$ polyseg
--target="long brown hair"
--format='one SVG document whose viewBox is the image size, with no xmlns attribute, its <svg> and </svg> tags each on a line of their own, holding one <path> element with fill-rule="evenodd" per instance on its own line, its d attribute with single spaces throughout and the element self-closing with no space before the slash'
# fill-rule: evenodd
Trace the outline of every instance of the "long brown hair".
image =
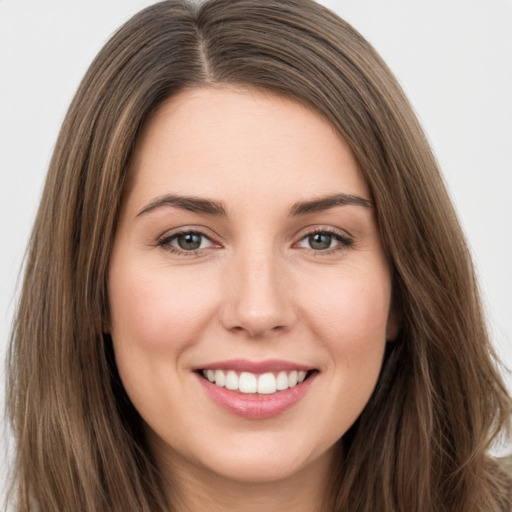
<svg viewBox="0 0 512 512">
<path fill-rule="evenodd" d="M 9 358 L 8 408 L 17 448 L 13 471 L 13 494 L 17 511 L 169 511 L 159 474 L 145 440 L 138 415 L 125 394 L 117 374 L 110 340 L 102 332 L 108 313 L 106 274 L 124 182 L 135 142 L 145 120 L 163 100 L 185 88 L 221 84 L 235 84 L 273 91 L 309 104 L 326 117 L 349 144 L 370 186 L 381 235 L 393 271 L 394 301 L 401 317 L 401 335 L 389 345 L 379 383 L 362 415 L 342 439 L 343 452 L 333 490 L 333 511 L 502 511 L 512 505 L 511 483 L 487 453 L 491 444 L 509 424 L 511 407 L 485 328 L 471 258 L 431 150 L 406 98 L 390 71 L 369 44 L 348 24 L 311 0 L 212 0 L 200 4 L 169 0 L 143 10 L 122 27 L 103 48 L 87 72 L 68 111 L 55 148 L 27 256 L 24 283 L 13 330 Z"/>
</svg>

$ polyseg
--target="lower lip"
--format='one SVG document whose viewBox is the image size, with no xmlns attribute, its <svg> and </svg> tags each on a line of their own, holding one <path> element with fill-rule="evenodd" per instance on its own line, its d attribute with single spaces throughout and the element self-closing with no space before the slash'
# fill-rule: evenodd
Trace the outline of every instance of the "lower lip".
<svg viewBox="0 0 512 512">
<path fill-rule="evenodd" d="M 281 414 L 292 407 L 305 396 L 317 374 L 316 371 L 300 384 L 286 390 L 267 395 L 261 394 L 245 394 L 217 386 L 198 374 L 197 375 L 203 387 L 214 402 L 222 408 L 235 415 L 251 420 L 272 418 Z"/>
</svg>

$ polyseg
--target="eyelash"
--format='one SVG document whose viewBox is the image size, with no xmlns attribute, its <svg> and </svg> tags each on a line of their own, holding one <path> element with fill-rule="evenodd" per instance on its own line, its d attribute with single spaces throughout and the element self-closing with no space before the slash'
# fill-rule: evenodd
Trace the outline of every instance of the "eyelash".
<svg viewBox="0 0 512 512">
<path fill-rule="evenodd" d="M 348 249 L 352 247 L 354 243 L 353 239 L 333 229 L 317 228 L 303 234 L 295 245 L 301 242 L 311 236 L 318 234 L 328 235 L 336 240 L 339 243 L 333 247 L 321 250 L 316 250 L 312 248 L 305 248 L 312 252 L 317 256 L 329 255 L 339 251 Z M 218 244 L 212 238 L 199 230 L 191 230 L 183 230 L 164 237 L 158 241 L 156 245 L 175 255 L 186 257 L 196 256 L 201 254 L 206 248 L 194 250 L 185 250 L 175 247 L 170 243 L 179 237 L 190 234 L 199 236 L 208 240 L 213 244 Z"/>
<path fill-rule="evenodd" d="M 334 229 L 330 228 L 317 228 L 303 234 L 299 240 L 299 243 L 307 238 L 312 236 L 316 234 L 320 234 L 327 235 L 331 237 L 339 243 L 333 247 L 321 250 L 317 250 L 309 248 L 310 251 L 313 251 L 314 255 L 319 257 L 331 254 L 351 248 L 354 244 L 354 240 L 348 236 Z"/>
<path fill-rule="evenodd" d="M 159 240 L 156 245 L 175 255 L 186 257 L 195 256 L 199 255 L 202 251 L 206 250 L 200 248 L 196 250 L 186 250 L 180 249 L 171 245 L 171 242 L 181 236 L 188 235 L 198 235 L 203 238 L 208 240 L 213 244 L 217 243 L 209 236 L 199 230 L 187 229 L 171 234 L 173 235 L 166 236 Z"/>
</svg>

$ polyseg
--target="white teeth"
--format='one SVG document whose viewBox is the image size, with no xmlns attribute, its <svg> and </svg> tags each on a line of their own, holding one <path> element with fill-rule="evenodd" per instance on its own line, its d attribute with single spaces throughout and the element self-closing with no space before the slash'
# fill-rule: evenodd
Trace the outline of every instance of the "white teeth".
<svg viewBox="0 0 512 512">
<path fill-rule="evenodd" d="M 226 376 L 225 387 L 230 390 L 238 390 L 239 386 L 239 380 L 237 375 L 234 371 L 230 370 L 231 371 L 228 371 Z"/>
<path fill-rule="evenodd" d="M 258 384 L 256 375 L 248 372 L 241 372 L 239 379 L 239 391 L 243 393 L 256 393 Z"/>
<path fill-rule="evenodd" d="M 215 370 L 215 377 L 214 382 L 215 380 L 216 385 L 221 387 L 225 386 L 226 380 L 226 376 L 223 370 Z"/>
<path fill-rule="evenodd" d="M 276 379 L 273 373 L 266 373 L 259 376 L 258 381 L 258 385 L 257 392 L 261 394 L 270 394 L 275 393 L 277 389 L 276 386 Z"/>
<path fill-rule="evenodd" d="M 277 390 L 284 390 L 288 389 L 288 377 L 286 373 L 287 372 L 282 371 L 278 374 L 277 378 L 276 385 Z"/>
<path fill-rule="evenodd" d="M 202 372 L 204 377 L 219 387 L 225 387 L 230 390 L 235 390 L 247 394 L 252 394 L 256 393 L 263 394 L 270 394 L 291 388 L 301 383 L 306 379 L 307 371 L 293 371 L 289 372 L 281 371 L 277 375 L 271 372 L 258 375 L 250 372 L 243 372 L 239 375 L 233 370 L 226 371 L 218 369 L 214 370 L 209 369 Z"/>
</svg>

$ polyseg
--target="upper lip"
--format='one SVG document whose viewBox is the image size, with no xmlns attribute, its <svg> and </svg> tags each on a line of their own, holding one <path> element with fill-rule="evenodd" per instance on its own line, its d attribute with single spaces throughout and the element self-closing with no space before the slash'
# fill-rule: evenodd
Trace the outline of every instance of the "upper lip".
<svg viewBox="0 0 512 512">
<path fill-rule="evenodd" d="M 205 370 L 214 370 L 218 369 L 227 370 L 232 370 L 240 372 L 248 372 L 258 374 L 270 372 L 289 371 L 309 371 L 314 369 L 313 367 L 306 365 L 284 360 L 270 359 L 269 360 L 255 361 L 243 359 L 232 359 L 230 360 L 218 361 L 200 366 L 194 368 L 194 371 Z"/>
</svg>

